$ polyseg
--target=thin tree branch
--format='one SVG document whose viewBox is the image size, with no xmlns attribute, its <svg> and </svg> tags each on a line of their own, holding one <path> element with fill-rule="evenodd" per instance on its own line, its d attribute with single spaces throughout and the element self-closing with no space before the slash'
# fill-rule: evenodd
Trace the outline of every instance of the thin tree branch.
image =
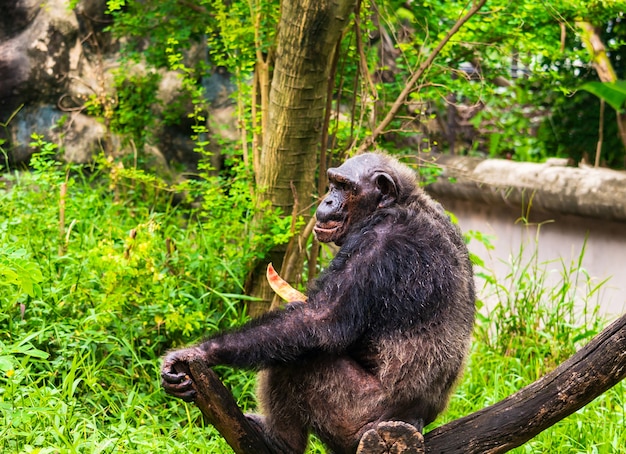
<svg viewBox="0 0 626 454">
<path fill-rule="evenodd" d="M 413 74 L 385 117 L 372 132 L 371 136 L 367 137 L 359 147 L 356 154 L 361 153 L 371 147 L 376 140 L 384 131 L 387 126 L 391 123 L 413 89 L 416 83 L 423 75 L 426 70 L 432 65 L 433 61 L 453 36 L 459 31 L 461 27 L 479 11 L 486 2 L 486 0 L 479 0 L 465 15 L 458 20 L 443 39 L 420 66 L 417 71 Z"/>
<path fill-rule="evenodd" d="M 605 108 L 605 100 L 600 98 L 600 113 L 598 133 L 598 139 L 596 148 L 595 161 L 594 167 L 598 168 L 600 164 L 600 159 L 603 141 L 604 118 Z"/>
<path fill-rule="evenodd" d="M 360 27 L 361 27 L 360 17 L 361 9 L 361 1 L 359 0 L 356 7 L 355 14 L 355 25 L 356 45 L 359 57 L 359 63 L 363 76 L 366 80 L 371 91 L 372 99 L 377 100 L 378 98 L 378 93 L 375 84 L 371 78 L 364 49 Z"/>
</svg>

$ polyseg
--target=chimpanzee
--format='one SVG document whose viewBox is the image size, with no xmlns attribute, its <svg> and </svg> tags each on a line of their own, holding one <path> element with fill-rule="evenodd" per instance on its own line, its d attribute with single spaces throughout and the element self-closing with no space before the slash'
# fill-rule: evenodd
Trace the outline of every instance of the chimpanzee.
<svg viewBox="0 0 626 454">
<path fill-rule="evenodd" d="M 319 241 L 334 243 L 341 247 L 328 267 L 308 289 L 308 302 L 292 301 L 282 309 L 270 312 L 231 332 L 220 333 L 195 346 L 170 352 L 163 358 L 162 383 L 168 394 L 191 401 L 196 393 L 186 372 L 189 359 L 200 357 L 210 365 L 222 364 L 261 370 L 259 391 L 260 405 L 265 416 L 249 415 L 250 420 L 263 436 L 270 449 L 277 453 L 301 453 L 305 451 L 309 431 L 314 432 L 334 453 L 354 453 L 363 434 L 383 422 L 400 421 L 411 424 L 420 431 L 444 409 L 454 384 L 460 373 L 468 350 L 475 312 L 473 274 L 466 246 L 460 233 L 441 207 L 418 187 L 415 173 L 392 157 L 381 153 L 366 153 L 350 158 L 341 167 L 328 169 L 329 191 L 317 209 L 315 233 Z"/>
</svg>

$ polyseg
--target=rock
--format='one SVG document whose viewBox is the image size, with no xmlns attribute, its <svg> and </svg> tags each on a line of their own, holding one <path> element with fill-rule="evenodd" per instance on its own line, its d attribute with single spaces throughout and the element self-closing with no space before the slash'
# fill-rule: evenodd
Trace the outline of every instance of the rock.
<svg viewBox="0 0 626 454">
<path fill-rule="evenodd" d="M 87 113 L 86 104 L 93 99 L 102 106 L 102 110 L 115 109 L 117 96 L 114 80 L 115 71 L 120 67 L 116 41 L 104 29 L 112 21 L 106 13 L 107 0 L 79 0 L 72 10 L 69 0 L 4 0 L 0 24 L 0 145 L 11 163 L 27 162 L 33 150 L 30 146 L 32 132 L 43 135 L 45 140 L 55 143 L 67 161 L 88 162 L 96 151 L 105 150 L 107 155 L 124 153 L 121 139 L 105 129 L 105 125 Z M 162 159 L 181 163 L 193 172 L 200 158 L 191 139 L 193 122 L 188 116 L 194 106 L 183 90 L 180 76 L 177 72 L 161 70 L 157 98 L 159 102 L 151 106 L 157 125 L 151 133 L 153 140 L 143 151 L 147 156 L 155 156 L 162 167 Z M 216 169 L 222 165 L 221 150 L 223 141 L 239 140 L 231 93 L 235 88 L 225 68 L 218 68 L 203 78 L 207 108 L 210 148 L 214 158 L 212 164 Z M 197 42 L 187 54 L 186 63 L 193 67 L 206 54 L 206 43 Z M 165 116 L 164 106 L 181 106 L 178 122 L 166 124 L 159 120 Z M 124 68 L 126 76 L 146 74 L 149 70 L 142 62 Z M 137 152 L 128 146 L 126 152 Z"/>
<path fill-rule="evenodd" d="M 0 82 L 0 122 L 6 122 L 19 105 L 35 101 L 54 103 L 65 90 L 68 81 L 67 77 L 70 67 L 70 52 L 77 45 L 78 21 L 64 0 L 49 0 L 45 7 L 33 6 L 30 1 L 8 0 L 12 5 L 6 6 L 3 10 L 15 9 L 18 22 L 10 27 L 10 38 L 0 43 L 0 72 L 3 76 Z M 20 24 L 24 26 L 23 31 L 19 31 Z"/>
<path fill-rule="evenodd" d="M 18 34 L 31 23 L 39 12 L 41 2 L 38 0 L 5 0 L 3 3 L 2 13 L 0 16 L 0 42 L 3 42 Z"/>
<path fill-rule="evenodd" d="M 19 111 L 12 121 L 11 136 L 11 141 L 14 145 L 12 149 L 12 158 L 14 163 L 26 162 L 34 151 L 29 144 L 32 140 L 31 135 L 34 131 L 44 136 L 44 140 L 58 145 L 64 159 L 70 162 L 85 163 L 89 162 L 94 154 L 103 149 L 108 138 L 105 126 L 96 119 L 77 112 L 67 114 L 60 111 L 50 104 L 41 106 L 26 107 Z"/>
</svg>

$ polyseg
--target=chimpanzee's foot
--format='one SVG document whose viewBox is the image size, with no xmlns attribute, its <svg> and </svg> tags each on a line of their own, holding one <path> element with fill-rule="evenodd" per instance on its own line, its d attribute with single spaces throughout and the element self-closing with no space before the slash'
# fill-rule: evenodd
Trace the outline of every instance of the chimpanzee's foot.
<svg viewBox="0 0 626 454">
<path fill-rule="evenodd" d="M 423 436 L 413 425 L 399 421 L 386 421 L 378 424 L 376 428 L 368 430 L 362 437 L 357 450 L 357 454 L 422 454 L 425 452 Z"/>
</svg>

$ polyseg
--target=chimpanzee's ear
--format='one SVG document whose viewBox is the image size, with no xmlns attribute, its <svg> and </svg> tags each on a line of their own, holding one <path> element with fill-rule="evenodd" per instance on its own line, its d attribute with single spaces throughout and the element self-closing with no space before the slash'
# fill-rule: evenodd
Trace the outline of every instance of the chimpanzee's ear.
<svg viewBox="0 0 626 454">
<path fill-rule="evenodd" d="M 375 182 L 377 187 L 381 193 L 381 199 L 378 206 L 380 208 L 386 208 L 392 205 L 396 202 L 398 196 L 397 187 L 395 182 L 392 177 L 388 174 L 383 172 L 378 172 L 375 177 Z"/>
</svg>

